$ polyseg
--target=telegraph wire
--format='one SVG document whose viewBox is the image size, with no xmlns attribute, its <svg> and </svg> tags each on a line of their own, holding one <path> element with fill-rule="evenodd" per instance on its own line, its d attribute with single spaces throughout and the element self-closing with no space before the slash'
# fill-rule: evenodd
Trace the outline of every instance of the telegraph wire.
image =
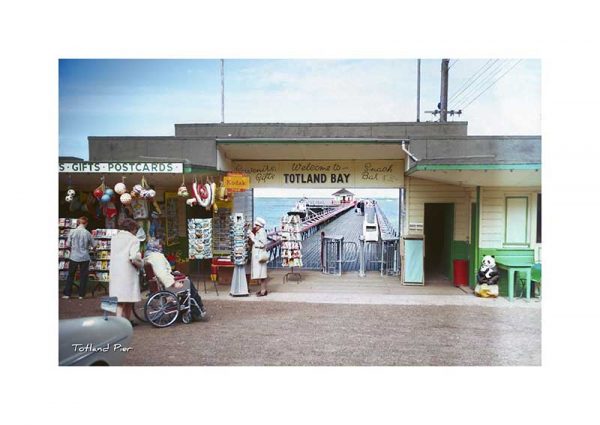
<svg viewBox="0 0 600 425">
<path fill-rule="evenodd" d="M 465 90 L 479 78 L 479 75 L 486 66 L 492 62 L 492 59 L 489 59 L 481 68 L 472 75 L 471 76 L 449 99 L 449 102 L 453 101 L 459 95 Z"/>
<path fill-rule="evenodd" d="M 481 89 L 485 87 L 499 75 L 503 73 L 506 69 L 510 67 L 510 63 L 507 61 L 502 61 L 492 70 L 490 67 L 490 72 L 481 80 L 474 85 L 471 89 L 466 91 L 458 98 L 454 100 L 455 104 L 462 106 L 479 93 Z"/>
<path fill-rule="evenodd" d="M 463 102 L 464 98 L 469 98 L 473 93 L 478 91 L 481 87 L 486 85 L 489 81 L 495 77 L 503 67 L 504 65 L 503 61 L 496 59 L 487 67 L 483 73 L 479 75 L 477 79 L 472 82 L 463 92 L 454 98 L 453 103 L 456 105 Z"/>
<path fill-rule="evenodd" d="M 517 65 L 523 60 L 521 59 L 520 59 L 515 63 L 507 70 L 497 79 L 494 81 L 484 90 L 476 97 L 473 99 L 465 106 L 461 109 L 465 109 L 482 95 L 490 88 L 507 74 Z"/>
</svg>

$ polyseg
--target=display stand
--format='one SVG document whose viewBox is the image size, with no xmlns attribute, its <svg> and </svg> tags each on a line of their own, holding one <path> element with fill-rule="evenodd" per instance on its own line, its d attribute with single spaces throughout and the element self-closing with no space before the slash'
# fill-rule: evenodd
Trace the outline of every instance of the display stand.
<svg viewBox="0 0 600 425">
<path fill-rule="evenodd" d="M 291 272 L 286 273 L 283 278 L 283 283 L 286 283 L 291 277 L 295 277 L 298 284 L 301 281 L 302 277 L 299 272 L 294 270 L 294 269 L 303 267 L 302 256 L 301 219 L 298 212 L 294 211 L 288 213 L 288 215 L 283 217 L 281 222 L 282 254 L 282 267 L 291 267 Z"/>
<path fill-rule="evenodd" d="M 230 217 L 231 251 L 231 260 L 234 264 L 234 268 L 231 285 L 230 295 L 235 297 L 240 296 L 248 296 L 249 294 L 245 271 L 245 267 L 247 260 L 247 251 L 246 232 L 247 224 L 242 213 L 238 213 Z"/>
</svg>

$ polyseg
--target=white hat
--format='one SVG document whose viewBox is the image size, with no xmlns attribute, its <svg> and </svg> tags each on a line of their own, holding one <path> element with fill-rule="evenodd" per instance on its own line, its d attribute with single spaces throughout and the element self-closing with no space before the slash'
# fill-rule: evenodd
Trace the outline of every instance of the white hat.
<svg viewBox="0 0 600 425">
<path fill-rule="evenodd" d="M 266 221 L 263 219 L 259 217 L 258 216 L 255 220 L 254 224 L 257 225 L 258 225 L 264 228 L 266 224 Z"/>
</svg>

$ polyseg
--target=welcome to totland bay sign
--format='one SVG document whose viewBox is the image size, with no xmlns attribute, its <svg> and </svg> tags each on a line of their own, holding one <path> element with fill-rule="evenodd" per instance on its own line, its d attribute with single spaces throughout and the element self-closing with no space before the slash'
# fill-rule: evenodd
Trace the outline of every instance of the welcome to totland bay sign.
<svg viewBox="0 0 600 425">
<path fill-rule="evenodd" d="M 347 161 L 233 161 L 234 170 L 248 175 L 250 179 L 250 187 L 255 188 L 264 188 L 271 187 L 282 188 L 287 187 L 340 188 L 346 187 L 365 188 L 395 188 L 404 186 L 404 160 L 351 160 Z"/>
</svg>

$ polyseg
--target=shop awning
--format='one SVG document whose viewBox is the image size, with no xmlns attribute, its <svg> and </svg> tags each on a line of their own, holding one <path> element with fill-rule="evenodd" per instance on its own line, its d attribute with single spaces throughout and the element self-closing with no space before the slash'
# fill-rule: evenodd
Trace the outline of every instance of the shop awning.
<svg viewBox="0 0 600 425">
<path fill-rule="evenodd" d="M 467 186 L 487 186 L 536 187 L 541 186 L 541 163 L 499 163 L 493 164 L 461 163 L 437 163 L 433 161 L 423 160 L 414 165 L 406 172 L 407 176 L 456 185 Z"/>
<path fill-rule="evenodd" d="M 368 138 L 333 138 L 323 137 L 320 138 L 220 138 L 216 140 L 218 150 L 229 160 L 243 160 L 247 161 L 258 160 L 319 160 L 388 159 L 405 159 L 405 154 L 401 147 L 402 139 Z"/>
</svg>

